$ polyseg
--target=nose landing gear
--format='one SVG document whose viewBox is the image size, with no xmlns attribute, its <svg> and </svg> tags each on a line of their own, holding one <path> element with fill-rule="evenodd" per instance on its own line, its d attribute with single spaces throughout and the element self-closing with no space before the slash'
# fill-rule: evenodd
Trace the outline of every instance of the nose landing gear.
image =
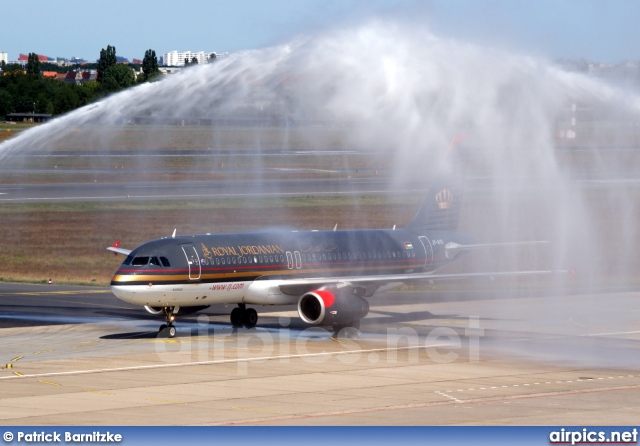
<svg viewBox="0 0 640 446">
<path fill-rule="evenodd" d="M 176 336 L 176 329 L 173 324 L 176 315 L 180 307 L 163 307 L 163 311 L 165 315 L 167 323 L 160 326 L 158 334 L 158 337 L 172 338 Z"/>
</svg>

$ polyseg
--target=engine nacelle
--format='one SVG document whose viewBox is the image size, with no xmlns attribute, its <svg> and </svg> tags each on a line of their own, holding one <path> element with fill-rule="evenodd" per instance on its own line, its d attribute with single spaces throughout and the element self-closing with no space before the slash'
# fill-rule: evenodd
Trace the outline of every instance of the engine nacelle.
<svg viewBox="0 0 640 446">
<path fill-rule="evenodd" d="M 152 314 L 155 315 L 159 315 L 163 314 L 163 309 L 162 307 L 158 307 L 144 306 L 144 308 L 147 312 Z"/>
<path fill-rule="evenodd" d="M 194 313 L 205 309 L 209 307 L 209 305 L 204 306 L 199 306 L 179 307 L 175 307 L 173 313 L 177 315 L 185 315 Z M 144 306 L 145 310 L 150 313 L 154 315 L 163 315 L 164 313 L 163 307 L 158 307 Z"/>
<path fill-rule="evenodd" d="M 303 321 L 312 325 L 336 325 L 347 324 L 359 320 L 367 315 L 369 310 L 369 304 L 365 299 L 355 294 L 348 292 L 353 289 L 348 288 L 343 291 L 323 290 L 316 290 L 308 292 L 300 297 L 298 304 L 298 312 Z"/>
</svg>

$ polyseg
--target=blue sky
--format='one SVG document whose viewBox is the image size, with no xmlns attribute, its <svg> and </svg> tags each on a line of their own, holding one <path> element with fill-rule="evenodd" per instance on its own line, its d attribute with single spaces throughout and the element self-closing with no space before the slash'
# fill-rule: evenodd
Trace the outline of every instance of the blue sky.
<svg viewBox="0 0 640 446">
<path fill-rule="evenodd" d="M 154 49 L 158 55 L 172 50 L 185 51 L 233 51 L 271 46 L 298 34 L 320 32 L 324 29 L 361 22 L 371 17 L 401 20 L 429 28 L 439 35 L 551 58 L 582 58 L 604 62 L 617 62 L 628 59 L 640 60 L 640 0 L 214 0 L 156 0 L 152 1 L 116 0 L 97 2 L 90 0 L 40 1 L 20 1 L 0 0 L 0 51 L 9 53 L 10 60 L 16 59 L 19 53 L 35 52 L 52 57 L 81 57 L 91 61 L 98 58 L 100 50 L 110 44 L 116 47 L 117 55 L 129 58 L 142 58 L 146 49 Z"/>
</svg>

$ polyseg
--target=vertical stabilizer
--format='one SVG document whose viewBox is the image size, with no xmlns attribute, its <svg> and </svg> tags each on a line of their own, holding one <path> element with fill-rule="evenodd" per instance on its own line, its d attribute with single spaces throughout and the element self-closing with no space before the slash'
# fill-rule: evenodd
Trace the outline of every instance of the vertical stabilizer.
<svg viewBox="0 0 640 446">
<path fill-rule="evenodd" d="M 412 221 L 407 225 L 406 229 L 417 234 L 425 234 L 430 231 L 436 230 L 457 231 L 463 195 L 466 166 L 459 150 L 454 150 L 458 143 L 464 136 L 459 134 L 452 142 L 420 207 Z"/>
</svg>

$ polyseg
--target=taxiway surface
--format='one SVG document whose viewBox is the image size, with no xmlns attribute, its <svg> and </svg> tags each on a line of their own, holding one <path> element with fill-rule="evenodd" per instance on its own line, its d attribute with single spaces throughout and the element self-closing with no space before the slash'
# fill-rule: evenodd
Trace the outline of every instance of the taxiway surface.
<svg viewBox="0 0 640 446">
<path fill-rule="evenodd" d="M 364 321 L 359 339 L 334 341 L 326 330 L 304 328 L 292 307 L 257 308 L 261 316 L 258 328 L 233 330 L 228 323 L 229 308 L 214 305 L 201 314 L 179 319 L 176 339 L 157 339 L 158 319 L 113 297 L 108 288 L 1 284 L 0 289 L 0 425 L 182 425 L 207 424 L 330 425 L 431 425 L 462 424 L 573 425 L 636 424 L 640 411 L 640 292 L 632 290 L 589 293 L 574 291 L 426 291 L 382 294 L 371 299 L 371 313 Z"/>
</svg>

